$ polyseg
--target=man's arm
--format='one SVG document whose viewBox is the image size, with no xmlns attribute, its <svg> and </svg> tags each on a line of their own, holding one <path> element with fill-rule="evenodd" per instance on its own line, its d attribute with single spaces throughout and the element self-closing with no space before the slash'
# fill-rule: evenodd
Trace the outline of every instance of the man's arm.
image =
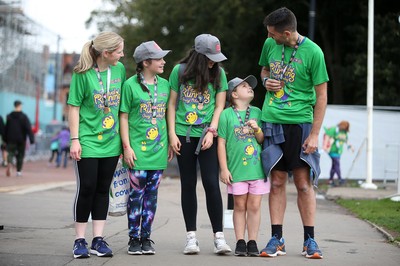
<svg viewBox="0 0 400 266">
<path fill-rule="evenodd" d="M 326 82 L 315 86 L 316 96 L 316 103 L 314 107 L 314 115 L 312 127 L 310 134 L 305 141 L 303 145 L 304 152 L 307 154 L 315 152 L 318 146 L 318 136 L 321 128 L 325 113 L 327 104 L 327 84 Z"/>
</svg>

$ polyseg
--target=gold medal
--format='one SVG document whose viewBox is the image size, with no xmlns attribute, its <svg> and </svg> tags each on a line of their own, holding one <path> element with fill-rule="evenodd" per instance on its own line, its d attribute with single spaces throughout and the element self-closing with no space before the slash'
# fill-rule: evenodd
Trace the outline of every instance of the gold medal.
<svg viewBox="0 0 400 266">
<path fill-rule="evenodd" d="M 198 111 L 199 110 L 202 110 L 204 106 L 204 104 L 203 103 L 199 103 L 197 106 Z"/>
<path fill-rule="evenodd" d="M 151 123 L 154 125 L 156 125 L 157 121 L 156 122 L 156 118 L 152 118 Z"/>
<path fill-rule="evenodd" d="M 108 107 L 104 107 L 103 112 L 105 113 L 103 114 L 108 114 L 110 112 L 110 108 Z"/>
<path fill-rule="evenodd" d="M 249 130 L 247 126 L 243 127 L 243 132 L 244 134 L 248 134 L 249 132 Z"/>
</svg>

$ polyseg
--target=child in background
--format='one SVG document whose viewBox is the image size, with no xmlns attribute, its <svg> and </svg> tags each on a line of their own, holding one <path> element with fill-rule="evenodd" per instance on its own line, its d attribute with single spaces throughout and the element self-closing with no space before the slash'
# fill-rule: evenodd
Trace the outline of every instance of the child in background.
<svg viewBox="0 0 400 266">
<path fill-rule="evenodd" d="M 167 128 L 165 116 L 169 94 L 169 82 L 157 75 L 164 73 L 164 58 L 171 50 L 162 50 L 153 40 L 141 44 L 136 48 L 133 56 L 137 66 L 137 74 L 127 80 L 124 84 L 121 97 L 120 118 L 120 131 L 124 152 L 124 160 L 129 167 L 130 187 L 130 193 L 127 206 L 129 233 L 128 254 L 134 255 L 147 254 L 155 254 L 155 250 L 152 246 L 153 242 L 150 237 L 153 222 L 157 206 L 157 200 L 158 188 L 164 171 L 167 167 L 167 162 L 174 156 L 169 151 Z"/>
<path fill-rule="evenodd" d="M 51 155 L 49 159 L 49 167 L 52 163 L 54 158 L 57 160 L 59 152 L 59 146 L 58 137 L 58 133 L 53 137 L 52 137 L 50 145 Z"/>
<path fill-rule="evenodd" d="M 234 229 L 237 242 L 235 252 L 235 256 L 259 256 L 259 251 L 256 243 L 260 224 L 261 212 L 260 208 L 263 194 L 269 193 L 270 189 L 270 184 L 266 179 L 263 170 L 260 155 L 262 150 L 261 146 L 264 136 L 259 124 L 261 124 L 261 109 L 250 105 L 254 97 L 253 89 L 257 86 L 257 81 L 255 77 L 251 75 L 243 79 L 236 77 L 228 82 L 228 88 L 227 99 L 231 106 L 227 108 L 221 113 L 218 130 L 218 157 L 221 171 L 220 178 L 223 183 L 227 184 L 228 192 L 234 195 L 234 210 L 233 215 Z M 246 227 L 249 240 L 246 245 L 245 236 Z"/>
</svg>

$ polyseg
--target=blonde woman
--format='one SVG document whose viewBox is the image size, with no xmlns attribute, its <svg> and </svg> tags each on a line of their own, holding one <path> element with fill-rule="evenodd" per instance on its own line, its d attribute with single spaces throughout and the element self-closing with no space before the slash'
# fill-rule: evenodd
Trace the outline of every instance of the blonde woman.
<svg viewBox="0 0 400 266">
<path fill-rule="evenodd" d="M 107 216 L 109 201 L 109 188 L 118 159 L 122 152 L 121 141 L 119 133 L 119 121 L 118 114 L 119 110 L 121 89 L 126 77 L 125 67 L 118 60 L 124 56 L 124 39 L 114 32 L 101 32 L 98 36 L 84 45 L 79 61 L 75 67 L 71 82 L 68 102 L 69 106 L 69 121 L 71 141 L 70 155 L 74 161 L 75 171 L 77 179 L 77 190 L 74 203 L 74 214 L 76 238 L 73 249 L 74 258 L 86 258 L 93 254 L 102 257 L 110 257 L 114 254 L 102 237 Z M 93 237 L 90 252 L 85 237 L 87 222 L 91 214 L 93 230 Z"/>
</svg>

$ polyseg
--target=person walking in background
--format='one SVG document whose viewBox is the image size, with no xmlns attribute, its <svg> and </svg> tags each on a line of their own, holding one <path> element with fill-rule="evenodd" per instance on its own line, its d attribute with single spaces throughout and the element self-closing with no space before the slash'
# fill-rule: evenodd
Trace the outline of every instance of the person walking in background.
<svg viewBox="0 0 400 266">
<path fill-rule="evenodd" d="M 169 78 L 171 89 L 167 113 L 169 140 L 170 146 L 176 154 L 180 173 L 181 189 L 181 204 L 187 233 L 184 254 L 198 254 L 200 250 L 196 236 L 197 198 L 196 194 L 197 176 L 197 161 L 199 161 L 202 183 L 205 189 L 207 209 L 214 235 L 214 252 L 220 254 L 232 252 L 224 238 L 222 221 L 223 217 L 223 207 L 219 184 L 219 167 L 217 153 L 217 130 L 219 117 L 225 106 L 227 83 L 225 72 L 218 63 L 227 59 L 221 52 L 221 46 L 217 37 L 209 34 L 200 34 L 195 39 L 195 46 L 190 50 L 189 54 L 174 67 Z"/>
<path fill-rule="evenodd" d="M 4 121 L 2 116 L 0 116 L 0 147 L 2 155 L 2 166 L 5 167 L 7 166 L 7 155 L 6 146 L 4 141 L 5 135 L 5 126 Z"/>
<path fill-rule="evenodd" d="M 59 132 L 58 132 L 52 137 L 51 141 L 50 146 L 51 155 L 49 159 L 49 167 L 52 163 L 54 158 L 55 158 L 56 162 L 59 154 L 59 145 L 58 136 Z M 69 145 L 69 138 L 68 140 L 68 147 Z"/>
<path fill-rule="evenodd" d="M 126 78 L 126 73 L 124 65 L 118 61 L 124 56 L 124 39 L 114 32 L 102 32 L 84 45 L 78 62 L 73 71 L 68 101 L 69 109 L 69 122 L 71 141 L 70 154 L 74 164 L 77 181 L 77 189 L 74 204 L 75 238 L 73 250 L 74 258 L 86 258 L 93 254 L 102 257 L 109 257 L 114 255 L 103 237 L 103 233 L 107 217 L 109 202 L 109 189 L 118 160 L 122 152 L 121 141 L 119 133 L 119 112 L 121 88 Z M 93 238 L 90 250 L 90 254 L 85 238 L 85 234 L 89 215 L 92 216 Z"/>
<path fill-rule="evenodd" d="M 10 176 L 14 157 L 16 158 L 16 176 L 22 176 L 23 161 L 24 161 L 26 146 L 26 141 L 28 137 L 31 144 L 35 143 L 34 142 L 34 135 L 32 131 L 31 124 L 26 114 L 22 110 L 22 102 L 17 99 L 14 103 L 14 111 L 7 115 L 6 123 L 5 128 L 4 140 L 6 144 L 8 155 L 6 171 L 6 176 Z"/>
<path fill-rule="evenodd" d="M 70 156 L 69 154 L 70 152 L 70 132 L 68 128 L 69 127 L 63 127 L 61 131 L 58 133 L 57 138 L 59 145 L 59 151 L 57 155 L 57 159 L 56 166 L 60 168 L 62 158 L 64 154 L 64 156 L 63 167 L 66 168 L 67 166 L 68 160 Z"/>
<path fill-rule="evenodd" d="M 343 152 L 343 148 L 344 144 L 347 144 L 347 148 L 352 150 L 354 152 L 352 145 L 348 144 L 348 134 L 350 127 L 350 123 L 347 121 L 341 121 L 338 125 L 328 128 L 324 127 L 325 134 L 324 135 L 323 148 L 329 155 L 332 160 L 332 163 L 330 173 L 329 184 L 334 185 L 334 175 L 336 174 L 338 178 L 339 184 L 341 186 L 344 182 L 341 175 L 340 158 Z"/>
<path fill-rule="evenodd" d="M 122 91 L 120 112 L 121 136 L 123 146 L 125 163 L 129 166 L 130 192 L 127 207 L 128 226 L 129 232 L 128 254 L 134 255 L 147 254 L 156 254 L 150 237 L 157 207 L 157 200 L 158 188 L 164 171 L 167 167 L 168 160 L 172 160 L 173 154 L 169 153 L 166 118 L 165 117 L 169 93 L 169 82 L 158 75 L 163 74 L 165 62 L 163 58 L 171 51 L 161 49 L 155 41 L 142 42 L 135 50 L 133 56 L 137 65 L 136 74 L 127 80 L 124 84 Z"/>
<path fill-rule="evenodd" d="M 257 239 L 261 216 L 261 202 L 263 194 L 269 193 L 270 187 L 270 183 L 265 178 L 260 158 L 264 136 L 260 127 L 261 123 L 261 109 L 250 105 L 254 97 L 254 89 L 257 84 L 257 79 L 251 75 L 243 79 L 236 77 L 228 82 L 227 100 L 231 105 L 221 113 L 218 129 L 218 155 L 221 172 L 220 177 L 221 181 L 227 185 L 228 193 L 233 194 L 234 200 L 234 207 L 233 218 L 236 241 L 235 255 L 240 256 L 259 256 L 259 251 L 257 245 Z M 246 245 L 245 237 L 246 227 L 249 240 Z"/>
<path fill-rule="evenodd" d="M 266 176 L 270 175 L 271 189 L 269 196 L 269 206 L 272 236 L 266 246 L 261 252 L 261 256 L 274 256 L 286 254 L 284 240 L 282 236 L 284 216 L 286 205 L 286 187 L 289 171 L 293 172 L 293 179 L 297 192 L 297 202 L 304 230 L 304 240 L 302 254 L 308 258 L 322 259 L 323 255 L 314 238 L 314 229 L 316 206 L 316 198 L 313 184 L 316 186 L 320 172 L 320 155 L 317 150 L 319 133 L 325 113 L 327 102 L 327 88 L 328 76 L 323 53 L 319 46 L 305 36 L 300 35 L 297 31 L 297 21 L 293 12 L 283 6 L 267 15 L 263 23 L 269 33 L 263 47 L 259 62 L 262 67 L 261 74 L 262 84 L 267 89 L 262 111 L 263 130 L 265 137 L 262 155 L 263 166 Z"/>
</svg>

